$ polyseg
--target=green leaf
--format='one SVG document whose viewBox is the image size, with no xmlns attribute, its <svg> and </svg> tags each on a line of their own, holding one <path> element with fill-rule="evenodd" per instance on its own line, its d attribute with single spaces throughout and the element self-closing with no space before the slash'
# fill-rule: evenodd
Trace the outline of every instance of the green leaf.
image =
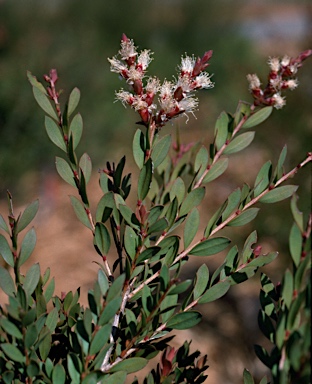
<svg viewBox="0 0 312 384">
<path fill-rule="evenodd" d="M 18 265 L 19 267 L 25 263 L 28 259 L 32 253 L 35 247 L 36 241 L 36 233 L 33 227 L 27 233 L 24 238 L 21 245 L 21 249 L 20 254 L 18 260 Z"/>
<path fill-rule="evenodd" d="M 138 182 L 138 199 L 142 201 L 143 200 L 144 200 L 148 193 L 150 186 L 152 178 L 153 169 L 152 168 L 152 163 L 151 159 L 148 159 L 146 163 L 143 166 L 143 167 L 140 172 Z"/>
<path fill-rule="evenodd" d="M 69 136 L 72 136 L 73 146 L 73 150 L 75 150 L 79 143 L 80 142 L 83 130 L 83 121 L 82 117 L 79 113 L 75 115 L 70 124 L 69 129 Z"/>
<path fill-rule="evenodd" d="M 37 327 L 35 323 L 31 324 L 27 327 L 27 328 L 25 336 L 25 347 L 28 349 L 34 345 L 38 337 L 38 331 Z"/>
<path fill-rule="evenodd" d="M 22 339 L 23 337 L 23 335 L 16 325 L 11 321 L 8 319 L 4 317 L 3 316 L 0 320 L 0 325 L 6 333 L 18 339 Z"/>
<path fill-rule="evenodd" d="M 184 198 L 185 194 L 185 185 L 183 180 L 179 177 L 178 177 L 174 182 L 171 187 L 170 192 L 170 199 L 171 201 L 175 199 L 173 198 L 176 197 L 180 206 Z"/>
<path fill-rule="evenodd" d="M 222 213 L 222 221 L 226 220 L 235 209 L 238 205 L 240 201 L 241 195 L 241 190 L 238 188 L 232 192 L 229 196 L 227 200 L 227 204 L 223 212 Z"/>
<path fill-rule="evenodd" d="M 52 377 L 52 382 L 55 383 L 60 384 L 64 384 L 66 379 L 66 373 L 62 363 L 57 363 L 59 364 L 56 364 L 53 370 Z"/>
<path fill-rule="evenodd" d="M 127 374 L 128 373 L 123 371 L 119 371 L 109 376 L 105 376 L 104 380 L 103 380 L 102 384 L 124 384 L 126 380 Z"/>
<path fill-rule="evenodd" d="M 107 278 L 102 269 L 101 268 L 98 272 L 98 281 L 102 295 L 105 295 L 109 287 L 108 279 Z"/>
<path fill-rule="evenodd" d="M 138 238 L 136 234 L 133 229 L 129 226 L 126 226 L 124 237 L 124 244 L 126 251 L 132 260 L 133 260 L 136 254 L 137 249 L 138 245 Z"/>
<path fill-rule="evenodd" d="M 36 100 L 39 105 L 43 110 L 46 113 L 50 116 L 57 121 L 58 121 L 58 118 L 57 114 L 52 106 L 52 105 L 46 94 L 41 91 L 38 87 L 33 87 L 33 93 Z"/>
<path fill-rule="evenodd" d="M 274 174 L 277 179 L 279 179 L 283 176 L 284 172 L 284 163 L 286 158 L 287 152 L 287 146 L 285 145 L 282 150 L 279 157 L 277 165 L 275 170 L 275 174 Z"/>
<path fill-rule="evenodd" d="M 173 316 L 167 323 L 167 328 L 170 328 L 179 330 L 183 330 L 191 328 L 198 324 L 201 320 L 202 316 L 199 312 L 195 311 L 187 311 L 189 312 L 185 312 L 179 313 Z"/>
<path fill-rule="evenodd" d="M 209 159 L 209 155 L 207 150 L 205 146 L 202 146 L 199 150 L 196 156 L 194 164 L 194 170 L 197 175 L 196 179 L 198 180 L 206 169 L 208 164 Z"/>
<path fill-rule="evenodd" d="M 100 251 L 102 256 L 106 256 L 107 255 L 110 248 L 110 246 L 111 242 L 109 233 L 106 227 L 103 223 L 97 222 L 95 228 L 95 234 L 94 241 L 96 245 Z"/>
<path fill-rule="evenodd" d="M 45 126 L 47 134 L 50 139 L 54 144 L 65 152 L 66 152 L 66 146 L 63 135 L 59 127 L 53 119 L 48 116 L 45 116 Z"/>
<path fill-rule="evenodd" d="M 187 195 L 182 204 L 180 209 L 179 214 L 180 217 L 185 215 L 189 213 L 192 209 L 200 204 L 203 199 L 205 195 L 205 189 L 206 188 L 202 187 L 201 188 L 197 188 L 193 190 Z"/>
<path fill-rule="evenodd" d="M 293 287 L 294 285 L 293 276 L 290 270 L 288 269 L 287 269 L 284 274 L 282 286 L 282 298 L 287 308 L 290 309 L 291 304 L 293 299 Z"/>
<path fill-rule="evenodd" d="M 279 187 L 273 189 L 267 193 L 262 197 L 258 200 L 262 203 L 275 203 L 283 200 L 288 198 L 294 194 L 298 188 L 298 186 L 292 185 L 288 185 Z"/>
<path fill-rule="evenodd" d="M 107 342 L 111 332 L 111 328 L 112 328 L 111 324 L 106 324 L 106 325 L 102 327 L 97 331 L 92 339 L 90 346 L 89 353 L 89 355 L 93 355 L 98 353 L 101 349 Z M 115 314 L 114 312 L 113 317 Z M 120 300 L 121 302 L 121 297 Z"/>
<path fill-rule="evenodd" d="M 197 208 L 193 208 L 186 220 L 184 228 L 184 247 L 185 249 L 190 245 L 194 238 L 197 233 L 200 221 L 200 218 L 199 213 Z"/>
<path fill-rule="evenodd" d="M 126 205 L 120 204 L 118 208 L 118 209 L 125 220 L 131 227 L 138 229 L 140 228 L 140 223 L 131 208 Z"/>
<path fill-rule="evenodd" d="M 303 240 L 301 232 L 299 228 L 296 223 L 293 223 L 290 233 L 289 238 L 289 247 L 291 256 L 297 268 L 300 262 L 302 251 L 302 246 Z"/>
<path fill-rule="evenodd" d="M 142 169 L 144 164 L 145 155 L 146 147 L 146 141 L 143 132 L 139 129 L 136 130 L 133 140 L 133 153 L 134 159 L 139 169 Z"/>
<path fill-rule="evenodd" d="M 44 297 L 47 303 L 49 302 L 54 292 L 55 288 L 55 281 L 53 277 L 46 289 L 44 293 Z"/>
<path fill-rule="evenodd" d="M 156 169 L 163 162 L 167 155 L 169 151 L 171 144 L 171 135 L 167 135 L 163 137 L 153 146 L 153 147 L 151 156 L 153 161 L 154 168 Z"/>
<path fill-rule="evenodd" d="M 207 183 L 213 181 L 224 173 L 228 166 L 228 159 L 226 158 L 220 158 L 216 163 L 212 165 L 203 180 L 203 183 Z"/>
<path fill-rule="evenodd" d="M 74 196 L 70 196 L 71 203 L 74 209 L 76 215 L 80 222 L 87 227 L 92 230 L 92 226 L 91 225 L 87 214 L 84 207 L 83 206 L 79 200 Z"/>
<path fill-rule="evenodd" d="M 6 223 L 2 215 L 0 213 L 0 229 L 2 229 L 9 234 L 10 234 L 10 232 Z"/>
<path fill-rule="evenodd" d="M 57 308 L 53 308 L 51 312 L 48 315 L 46 319 L 45 325 L 48 327 L 51 332 L 52 333 L 53 333 L 57 325 L 57 324 L 59 317 Z"/>
<path fill-rule="evenodd" d="M 228 126 L 229 120 L 228 115 L 227 113 L 223 111 L 219 116 L 216 122 L 215 127 L 215 145 L 217 150 L 221 150 L 220 149 L 225 143 L 227 139 L 228 133 Z"/>
<path fill-rule="evenodd" d="M 261 109 L 251 115 L 243 125 L 242 128 L 247 129 L 255 126 L 260 124 L 266 120 L 270 115 L 272 113 L 273 107 L 269 106 L 267 107 L 261 108 Z"/>
<path fill-rule="evenodd" d="M 183 293 L 189 288 L 193 281 L 190 279 L 188 279 L 175 286 L 172 286 L 168 292 L 169 295 L 181 294 Z"/>
<path fill-rule="evenodd" d="M 70 116 L 74 111 L 78 105 L 80 100 L 80 90 L 76 87 L 75 87 L 70 94 L 69 98 L 67 114 L 69 119 Z"/>
<path fill-rule="evenodd" d="M 34 291 L 37 286 L 38 283 L 40 278 L 40 268 L 39 263 L 35 263 L 37 264 L 32 265 L 26 274 L 23 287 L 27 295 L 30 296 Z"/>
<path fill-rule="evenodd" d="M 123 275 L 118 276 L 113 283 L 108 292 L 106 300 L 108 302 L 115 298 L 115 297 L 119 297 L 121 294 L 125 280 L 125 274 L 121 274 Z"/>
<path fill-rule="evenodd" d="M 37 213 L 39 206 L 39 200 L 37 199 L 28 205 L 22 214 L 17 223 L 17 230 L 16 228 L 17 233 L 21 232 L 34 218 Z"/>
<path fill-rule="evenodd" d="M 15 345 L 7 343 L 2 343 L 1 346 L 1 348 L 6 355 L 11 359 L 16 362 L 22 363 L 25 364 L 25 359 L 26 359 L 25 355 L 21 353 L 21 352 Z"/>
<path fill-rule="evenodd" d="M 208 268 L 206 264 L 203 264 L 197 271 L 196 276 L 196 280 L 193 294 L 194 298 L 194 300 L 196 300 L 202 295 L 206 288 L 209 280 L 209 272 Z"/>
<path fill-rule="evenodd" d="M 247 238 L 244 244 L 244 246 L 242 252 L 242 257 L 243 263 L 247 263 L 250 258 L 253 254 L 253 250 L 252 246 L 257 243 L 257 232 L 255 229 Z"/>
<path fill-rule="evenodd" d="M 151 225 L 148 229 L 148 230 L 147 234 L 149 235 L 154 233 L 161 232 L 167 228 L 168 226 L 168 221 L 166 217 L 163 217 Z"/>
<path fill-rule="evenodd" d="M 89 182 L 91 176 L 92 170 L 92 164 L 91 159 L 87 153 L 84 153 L 81 157 L 79 162 L 79 166 L 81 169 L 84 175 L 86 184 Z"/>
<path fill-rule="evenodd" d="M 231 285 L 229 281 L 225 280 L 217 283 L 208 289 L 198 301 L 198 304 L 201 304 L 211 302 L 216 300 L 220 298 L 226 294 L 229 289 Z"/>
<path fill-rule="evenodd" d="M 41 331 L 39 335 L 40 342 L 39 346 L 39 350 L 40 354 L 42 360 L 46 360 L 48 356 L 51 349 L 52 341 L 51 333 L 46 326 Z"/>
<path fill-rule="evenodd" d="M 247 132 L 241 134 L 233 139 L 225 149 L 222 154 L 232 154 L 241 151 L 250 145 L 250 144 L 253 140 L 255 135 L 255 132 Z"/>
<path fill-rule="evenodd" d="M 111 320 L 116 314 L 119 310 L 122 302 L 122 298 L 119 296 L 113 299 L 106 304 L 105 308 L 100 317 L 98 323 L 98 325 L 102 326 L 106 324 L 111 321 Z M 111 328 L 111 324 L 107 324 L 109 325 L 109 330 L 108 335 L 109 335 Z M 104 340 L 101 341 L 103 341 L 102 346 L 104 345 Z"/>
<path fill-rule="evenodd" d="M 30 71 L 27 71 L 27 76 L 29 81 L 32 86 L 37 88 L 44 94 L 46 94 L 46 91 L 43 85 L 38 81 L 36 77 L 32 75 Z"/>
<path fill-rule="evenodd" d="M 96 211 L 96 221 L 99 222 L 103 222 L 103 223 L 109 218 L 112 211 L 115 206 L 114 196 L 113 192 L 108 192 L 103 195 L 98 204 Z"/>
<path fill-rule="evenodd" d="M 6 239 L 3 235 L 0 235 L 0 254 L 6 263 L 12 267 L 13 269 L 14 267 L 14 260 L 13 255 L 10 248 L 8 243 Z"/>
<path fill-rule="evenodd" d="M 142 370 L 146 365 L 148 362 L 148 360 L 140 357 L 133 357 L 122 361 L 111 368 L 109 372 L 111 373 L 121 371 L 127 372 L 128 374 Z"/>
<path fill-rule="evenodd" d="M 246 224 L 253 220 L 256 217 L 259 210 L 259 208 L 250 208 L 246 210 L 240 213 L 240 214 L 227 224 L 229 226 L 241 226 Z"/>
<path fill-rule="evenodd" d="M 58 173 L 65 182 L 76 188 L 76 184 L 74 179 L 74 175 L 72 170 L 69 164 L 63 159 L 64 158 L 56 157 L 55 161 L 56 167 Z"/>
<path fill-rule="evenodd" d="M 291 211 L 295 222 L 299 228 L 301 232 L 302 234 L 304 230 L 303 219 L 303 215 L 301 211 L 299 210 L 297 204 L 298 198 L 299 197 L 295 194 L 294 193 L 291 199 Z"/>
<path fill-rule="evenodd" d="M 223 237 L 215 237 L 217 238 L 213 238 L 201 241 L 199 244 L 195 245 L 189 253 L 190 255 L 199 256 L 209 256 L 217 253 L 220 252 L 226 248 L 230 242 L 229 238 Z"/>
<path fill-rule="evenodd" d="M 139 255 L 137 259 L 137 263 L 135 264 L 138 264 L 145 260 L 149 259 L 155 255 L 159 252 L 161 248 L 156 246 L 152 247 L 150 247 L 146 249 Z"/>
<path fill-rule="evenodd" d="M 248 370 L 244 369 L 243 377 L 244 383 L 245 384 L 254 384 L 254 380 L 252 376 Z"/>
<path fill-rule="evenodd" d="M 72 384 L 79 384 L 80 382 L 80 372 L 78 358 L 73 353 L 69 353 L 67 357 L 67 362 L 68 370 L 70 377 L 72 380 Z"/>
<path fill-rule="evenodd" d="M 272 169 L 272 164 L 270 160 L 263 165 L 258 174 L 255 181 L 254 188 L 254 197 L 256 197 L 262 193 L 269 186 L 270 182 L 271 175 Z"/>
</svg>

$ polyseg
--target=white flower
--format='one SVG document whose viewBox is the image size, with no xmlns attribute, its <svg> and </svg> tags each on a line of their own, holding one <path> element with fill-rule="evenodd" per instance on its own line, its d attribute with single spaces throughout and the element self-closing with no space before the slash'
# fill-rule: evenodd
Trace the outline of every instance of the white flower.
<svg viewBox="0 0 312 384">
<path fill-rule="evenodd" d="M 143 73 L 140 69 L 136 69 L 136 68 L 133 64 L 129 69 L 128 74 L 128 78 L 127 82 L 131 84 L 136 80 L 141 80 L 144 76 L 144 71 Z"/>
<path fill-rule="evenodd" d="M 282 82 L 282 80 L 280 76 L 278 76 L 274 79 L 270 78 L 270 83 L 272 87 L 276 90 L 280 89 Z"/>
<path fill-rule="evenodd" d="M 187 74 L 191 75 L 193 71 L 194 66 L 196 62 L 196 61 L 193 55 L 191 58 L 190 56 L 186 56 L 185 58 L 181 57 L 181 64 L 179 68 L 182 74 L 182 75 Z"/>
<path fill-rule="evenodd" d="M 299 83 L 297 79 L 291 79 L 287 81 L 286 82 L 286 83 L 288 87 L 290 90 L 294 90 L 296 87 L 297 89 L 297 87 Z"/>
<path fill-rule="evenodd" d="M 214 87 L 214 85 L 211 80 L 211 75 L 210 75 L 206 72 L 202 72 L 196 77 L 193 83 L 196 86 L 193 88 L 205 89 L 209 89 Z"/>
<path fill-rule="evenodd" d="M 192 89 L 192 82 L 190 77 L 186 74 L 187 75 L 180 76 L 178 79 L 176 86 L 176 88 L 181 87 L 183 92 L 190 92 Z"/>
<path fill-rule="evenodd" d="M 145 88 L 147 93 L 151 93 L 155 94 L 159 91 L 160 85 L 160 80 L 158 78 L 154 77 L 149 77 L 147 81 L 146 87 Z"/>
<path fill-rule="evenodd" d="M 151 54 L 153 53 L 149 52 L 151 51 L 146 49 L 142 51 L 138 57 L 137 61 L 140 66 L 142 67 L 143 71 L 145 71 L 152 60 Z"/>
<path fill-rule="evenodd" d="M 257 75 L 255 74 L 248 74 L 247 77 L 247 79 L 249 83 L 249 89 L 252 90 L 260 88 L 261 83 Z"/>
<path fill-rule="evenodd" d="M 120 91 L 116 92 L 116 100 L 121 101 L 121 102 L 125 108 L 128 105 L 132 105 L 134 98 L 134 97 L 130 92 L 124 91 L 122 88 Z"/>
<path fill-rule="evenodd" d="M 285 67 L 289 65 L 290 61 L 290 57 L 286 55 L 282 58 L 281 63 L 281 65 Z"/>
<path fill-rule="evenodd" d="M 178 103 L 178 105 L 180 110 L 185 112 L 186 113 L 193 113 L 193 112 L 198 106 L 198 99 L 194 97 L 187 97 L 183 99 Z"/>
<path fill-rule="evenodd" d="M 280 63 L 278 58 L 276 57 L 270 57 L 268 61 L 268 63 L 272 71 L 277 72 L 279 71 L 280 67 Z"/>
<path fill-rule="evenodd" d="M 115 72 L 121 74 L 123 72 L 127 72 L 128 70 L 127 66 L 115 57 L 111 58 L 113 59 L 108 58 L 109 63 L 110 61 L 111 66 L 110 70 L 111 72 Z"/>
<path fill-rule="evenodd" d="M 129 59 L 129 58 L 137 55 L 137 51 L 133 41 L 128 39 L 125 41 L 121 41 L 121 48 L 119 51 L 119 53 L 122 59 L 125 60 Z"/>
<path fill-rule="evenodd" d="M 167 113 L 171 112 L 176 106 L 176 100 L 174 99 L 173 92 L 173 86 L 172 82 L 165 80 L 163 84 L 161 85 L 160 89 L 160 93 L 159 102 L 162 109 Z"/>
<path fill-rule="evenodd" d="M 133 99 L 132 105 L 135 110 L 137 111 L 141 110 L 146 109 L 148 108 L 148 104 L 139 96 L 134 96 Z"/>
<path fill-rule="evenodd" d="M 274 101 L 274 107 L 277 109 L 281 109 L 286 103 L 285 98 L 283 97 L 278 93 L 277 93 L 273 95 L 272 98 Z"/>
</svg>

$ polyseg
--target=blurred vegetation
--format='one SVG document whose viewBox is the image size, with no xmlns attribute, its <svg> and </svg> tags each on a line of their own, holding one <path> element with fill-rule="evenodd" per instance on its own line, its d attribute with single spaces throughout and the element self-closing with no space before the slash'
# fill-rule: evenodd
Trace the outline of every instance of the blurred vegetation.
<svg viewBox="0 0 312 384">
<path fill-rule="evenodd" d="M 148 48 L 155 52 L 155 59 L 150 68 L 150 74 L 156 74 L 161 78 L 171 79 L 183 53 L 199 55 L 210 49 L 215 50 L 208 72 L 213 73 L 214 89 L 202 92 L 200 96 L 200 110 L 197 114 L 197 120 L 191 118 L 184 130 L 188 140 L 192 138 L 191 131 L 209 141 L 215 120 L 221 110 L 234 111 L 239 99 L 250 100 L 245 74 L 257 72 L 263 80 L 267 70 L 266 62 L 268 54 L 281 56 L 288 52 L 279 51 L 279 46 L 273 47 L 270 53 L 263 55 L 260 41 L 251 41 L 240 26 L 249 13 L 244 14 L 245 7 L 252 1 L 239 1 L 221 0 L 217 2 L 172 0 L 93 1 L 89 3 L 81 0 L 31 0 L 24 2 L 13 0 L 0 1 L 0 196 L 5 198 L 5 191 L 8 187 L 18 200 L 25 202 L 27 190 L 27 176 L 30 171 L 41 174 L 53 168 L 54 148 L 47 138 L 43 125 L 43 116 L 33 98 L 26 77 L 27 69 L 39 78 L 53 68 L 57 69 L 60 77 L 59 86 L 67 94 L 76 85 L 82 92 L 80 111 L 84 120 L 84 149 L 91 155 L 95 168 L 104 165 L 107 160 L 118 160 L 123 152 L 123 145 L 132 138 L 136 116 L 132 111 L 123 109 L 120 103 L 114 103 L 114 91 L 124 86 L 115 74 L 110 73 L 107 58 L 117 54 L 121 35 L 124 31 L 141 48 Z M 299 73 L 300 88 L 292 94 L 288 93 L 286 109 L 276 112 L 268 124 L 257 132 L 255 148 L 265 148 L 263 164 L 268 159 L 276 160 L 285 142 L 289 143 L 289 167 L 295 166 L 309 149 L 309 142 L 312 123 L 310 112 L 311 88 L 311 63 L 307 63 Z M 273 218 L 264 214 L 258 219 L 263 221 L 262 228 L 264 235 L 269 224 L 278 238 L 288 232 L 291 220 L 289 215 L 289 225 L 283 226 L 283 217 L 288 202 L 281 204 L 281 215 Z M 301 183 L 306 192 L 301 201 L 309 205 L 309 171 L 304 169 L 294 183 Z M 311 41 L 307 37 L 297 44 L 297 53 L 308 48 Z M 252 172 L 251 181 L 258 169 Z M 300 5 L 309 3 L 298 1 Z M 185 126 L 182 118 L 180 125 Z"/>
</svg>

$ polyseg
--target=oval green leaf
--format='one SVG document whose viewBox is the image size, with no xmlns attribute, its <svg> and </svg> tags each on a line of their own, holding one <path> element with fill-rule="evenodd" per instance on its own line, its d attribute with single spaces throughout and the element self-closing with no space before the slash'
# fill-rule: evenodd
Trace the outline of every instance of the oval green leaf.
<svg viewBox="0 0 312 384">
<path fill-rule="evenodd" d="M 25 263 L 28 259 L 32 253 L 35 247 L 36 241 L 36 233 L 33 227 L 27 233 L 24 238 L 22 242 L 20 254 L 18 259 L 18 263 L 19 267 Z"/>
<path fill-rule="evenodd" d="M 243 125 L 242 128 L 246 129 L 249 128 L 253 127 L 260 124 L 266 120 L 270 115 L 272 113 L 273 107 L 269 106 L 267 107 L 265 107 L 256 112 L 251 115 L 250 116 Z"/>
<path fill-rule="evenodd" d="M 167 328 L 170 328 L 179 330 L 183 330 L 191 328 L 198 324 L 201 320 L 202 316 L 199 312 L 195 311 L 187 311 L 189 312 L 185 312 L 179 313 L 173 316 L 167 323 Z"/>
<path fill-rule="evenodd" d="M 187 195 L 182 204 L 180 209 L 179 214 L 180 217 L 185 215 L 189 213 L 192 209 L 200 204 L 203 199 L 205 195 L 205 189 L 206 188 L 202 187 L 201 188 L 197 188 L 193 190 Z"/>
<path fill-rule="evenodd" d="M 29 296 L 34 292 L 35 288 L 36 288 L 40 278 L 40 268 L 39 263 L 35 263 L 37 264 L 32 265 L 28 271 L 27 271 L 24 282 L 24 286 L 23 286 L 26 293 Z"/>
<path fill-rule="evenodd" d="M 6 263 L 12 267 L 13 269 L 14 267 L 14 260 L 13 255 L 10 248 L 8 243 L 6 239 L 3 235 L 0 235 L 0 254 Z"/>
<path fill-rule="evenodd" d="M 56 157 L 55 164 L 56 164 L 56 168 L 58 173 L 64 181 L 71 185 L 71 186 L 76 187 L 76 184 L 74 178 L 73 172 L 71 168 L 67 162 L 62 158 L 58 157 Z"/>
<path fill-rule="evenodd" d="M 199 256 L 209 256 L 217 253 L 220 252 L 226 248 L 230 242 L 229 238 L 223 237 L 215 237 L 217 238 L 213 238 L 202 241 L 193 248 L 189 253 L 190 255 Z"/>
<path fill-rule="evenodd" d="M 262 197 L 258 200 L 262 203 L 274 203 L 279 202 L 290 197 L 295 193 L 298 188 L 298 186 L 292 185 L 285 185 L 287 186 L 283 186 L 273 189 L 267 193 Z"/>
<path fill-rule="evenodd" d="M 39 206 L 39 200 L 37 199 L 27 206 L 26 208 L 19 219 L 17 223 L 17 231 L 18 233 L 22 231 L 34 218 L 37 213 Z"/>
<path fill-rule="evenodd" d="M 83 129 L 83 122 L 82 117 L 79 113 L 75 115 L 70 124 L 69 130 L 69 134 L 72 135 L 73 146 L 73 150 L 75 150 L 79 143 L 82 135 Z"/>
<path fill-rule="evenodd" d="M 15 345 L 7 343 L 2 343 L 1 346 L 1 348 L 6 355 L 11 359 L 16 362 L 23 363 L 25 363 L 25 354 L 24 356 L 21 352 Z"/>
<path fill-rule="evenodd" d="M 102 256 L 106 256 L 107 255 L 110 248 L 110 244 L 111 244 L 109 232 L 104 224 L 100 222 L 97 222 L 95 228 L 95 234 L 94 241 L 96 245 L 100 251 Z"/>
<path fill-rule="evenodd" d="M 91 176 L 92 170 L 92 164 L 90 156 L 86 153 L 84 153 L 81 157 L 79 162 L 79 166 L 81 169 L 84 175 L 86 184 L 89 182 Z"/>
<path fill-rule="evenodd" d="M 143 166 L 143 167 L 140 172 L 138 182 L 138 199 L 142 201 L 147 196 L 150 186 L 152 178 L 153 169 L 152 164 L 152 160 L 148 159 L 146 163 Z"/>
<path fill-rule="evenodd" d="M 111 368 L 109 372 L 113 372 L 122 371 L 129 373 L 137 372 L 145 367 L 148 361 L 149 360 L 139 357 L 133 357 L 122 361 Z"/>
<path fill-rule="evenodd" d="M 197 233 L 199 225 L 200 219 L 199 213 L 197 208 L 195 207 L 190 213 L 186 220 L 184 228 L 184 247 L 185 249 L 190 245 L 194 238 Z"/>
<path fill-rule="evenodd" d="M 226 294 L 229 289 L 231 285 L 229 281 L 225 280 L 227 281 L 222 281 L 217 283 L 207 290 L 203 295 L 198 301 L 198 304 L 201 304 L 211 302 L 216 300 L 220 298 Z"/>
<path fill-rule="evenodd" d="M 250 145 L 250 144 L 253 140 L 255 135 L 255 132 L 251 131 L 253 132 L 248 132 L 241 134 L 233 139 L 225 149 L 223 153 L 224 154 L 232 154 L 241 151 Z"/>
<path fill-rule="evenodd" d="M 4 268 L 0 266 L 0 286 L 3 291 L 9 296 L 14 296 L 15 292 L 15 285 L 11 276 L 7 269 Z"/>
<path fill-rule="evenodd" d="M 69 119 L 70 116 L 74 111 L 78 105 L 80 100 L 80 90 L 76 87 L 75 87 L 70 94 L 69 98 L 67 114 Z"/>
<path fill-rule="evenodd" d="M 157 142 L 153 147 L 151 156 L 153 161 L 153 164 L 155 168 L 162 164 L 168 153 L 171 145 L 171 135 L 166 135 Z"/>
<path fill-rule="evenodd" d="M 245 211 L 241 212 L 241 213 L 226 225 L 231 226 L 241 226 L 246 224 L 253 220 L 257 215 L 259 210 L 259 208 L 250 208 Z"/>
<path fill-rule="evenodd" d="M 66 145 L 63 136 L 59 127 L 53 119 L 46 115 L 45 120 L 45 126 L 47 134 L 50 139 L 54 144 L 65 152 L 66 152 Z"/>
<path fill-rule="evenodd" d="M 91 225 L 87 214 L 84 207 L 83 206 L 79 200 L 74 196 L 70 196 L 71 203 L 74 209 L 74 211 L 77 217 L 81 223 L 87 227 L 92 230 L 92 226 Z"/>
<path fill-rule="evenodd" d="M 196 277 L 196 281 L 193 293 L 194 299 L 195 300 L 196 300 L 202 295 L 206 288 L 209 281 L 209 272 L 208 268 L 206 264 L 204 264 L 197 270 Z"/>
<path fill-rule="evenodd" d="M 216 163 L 212 165 L 203 180 L 203 183 L 207 183 L 213 181 L 224 173 L 228 166 L 228 159 L 226 158 L 220 158 Z"/>
<path fill-rule="evenodd" d="M 39 105 L 43 110 L 46 113 L 50 116 L 57 121 L 58 121 L 58 117 L 57 114 L 52 106 L 52 105 L 46 94 L 42 92 L 39 88 L 35 87 L 33 87 L 33 93 L 36 100 Z"/>
<path fill-rule="evenodd" d="M 228 126 L 229 120 L 228 115 L 227 113 L 223 111 L 219 116 L 216 122 L 215 129 L 215 145 L 217 150 L 221 150 L 220 149 L 225 143 L 227 139 L 228 131 Z"/>
<path fill-rule="evenodd" d="M 144 164 L 146 145 L 144 133 L 139 129 L 136 130 L 133 140 L 133 153 L 134 159 L 139 169 L 143 169 L 142 168 Z"/>
</svg>

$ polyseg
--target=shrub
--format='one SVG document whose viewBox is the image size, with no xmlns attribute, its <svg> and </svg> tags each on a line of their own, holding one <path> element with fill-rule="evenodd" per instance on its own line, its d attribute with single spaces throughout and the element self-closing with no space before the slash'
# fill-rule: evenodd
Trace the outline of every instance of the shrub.
<svg viewBox="0 0 312 384">
<path fill-rule="evenodd" d="M 30 228 L 20 242 L 20 233 L 30 225 L 38 210 L 38 199 L 31 203 L 17 217 L 14 212 L 12 195 L 8 192 L 8 221 L 0 215 L 0 227 L 4 232 L 0 237 L 0 253 L 7 266 L 0 268 L 0 286 L 8 297 L 8 305 L 1 307 L 0 328 L 0 376 L 3 383 L 124 383 L 128 374 L 142 370 L 149 360 L 161 353 L 157 367 L 147 374 L 144 383 L 202 383 L 206 380 L 207 358 L 198 351 L 190 352 L 190 342 L 186 341 L 176 350 L 171 346 L 172 332 L 194 327 L 202 319 L 196 305 L 215 301 L 224 296 L 233 285 L 240 284 L 254 276 L 258 269 L 272 262 L 277 256 L 277 252 L 263 254 L 255 231 L 250 232 L 241 251 L 235 244 L 229 249 L 230 239 L 220 235 L 221 229 L 246 225 L 256 217 L 262 204 L 272 204 L 291 197 L 291 209 L 294 219 L 289 238 L 292 265 L 285 271 L 282 283 L 275 286 L 266 274 L 261 273 L 260 310 L 258 320 L 260 329 L 274 346 L 270 353 L 260 346 L 255 346 L 256 354 L 270 370 L 273 383 L 309 382 L 310 332 L 311 285 L 310 276 L 310 246 L 311 215 L 306 224 L 297 206 L 296 186 L 283 184 L 312 159 L 310 153 L 293 169 L 285 173 L 284 166 L 287 150 L 285 145 L 274 168 L 270 161 L 261 166 L 253 186 L 246 184 L 234 190 L 210 218 L 201 234 L 199 205 L 205 196 L 208 184 L 226 172 L 230 155 L 240 152 L 250 145 L 256 134 L 250 129 L 264 122 L 275 108 L 280 110 L 285 104 L 284 90 L 297 88 L 296 72 L 312 51 L 305 51 L 296 58 L 270 58 L 268 83 L 264 89 L 255 73 L 247 76 L 254 103 L 239 102 L 234 114 L 222 112 L 215 125 L 213 142 L 208 149 L 202 144 L 181 143 L 178 133 L 174 144 L 168 125 L 173 119 L 194 114 L 198 106 L 197 90 L 214 88 L 210 75 L 205 72 L 213 51 L 206 52 L 202 58 L 182 57 L 177 79 L 162 82 L 156 77 L 146 77 L 146 70 L 152 58 L 148 49 L 139 53 L 131 40 L 123 34 L 119 55 L 110 59 L 112 73 L 116 72 L 125 80 L 130 91 L 121 90 L 116 93 L 116 98 L 139 113 L 138 129 L 134 132 L 132 147 L 134 160 L 138 168 L 138 177 L 132 190 L 131 175 L 124 173 L 126 158 L 122 158 L 117 164 L 108 162 L 105 168 L 99 170 L 99 183 L 103 194 L 95 209 L 91 209 L 87 186 L 92 172 L 91 158 L 85 153 L 78 159 L 76 150 L 82 136 L 83 123 L 80 113 L 74 114 L 81 95 L 77 87 L 72 91 L 64 108 L 60 103 L 57 71 L 53 69 L 44 77 L 46 88 L 29 72 L 28 77 L 36 100 L 45 113 L 45 127 L 50 140 L 65 153 L 65 158 L 56 157 L 56 169 L 62 179 L 78 191 L 79 197 L 70 196 L 71 203 L 79 221 L 90 230 L 95 250 L 99 257 L 99 269 L 93 290 L 88 293 L 88 305 L 85 309 L 79 302 L 80 290 L 53 297 L 55 285 L 48 268 L 42 276 L 39 264 L 33 264 L 23 276 L 20 268 L 30 257 L 35 247 L 36 235 L 34 228 Z M 180 274 L 190 257 L 209 256 L 227 250 L 226 255 L 218 268 L 211 273 L 206 262 L 200 266 L 194 279 L 181 279 Z M 252 375 L 246 370 L 242 373 L 245 384 L 254 383 Z M 115 250 L 115 260 L 112 266 L 107 256 L 112 246 Z M 134 194 L 137 203 L 135 207 L 125 201 Z M 261 384 L 269 383 L 268 378 L 263 377 Z"/>
</svg>

